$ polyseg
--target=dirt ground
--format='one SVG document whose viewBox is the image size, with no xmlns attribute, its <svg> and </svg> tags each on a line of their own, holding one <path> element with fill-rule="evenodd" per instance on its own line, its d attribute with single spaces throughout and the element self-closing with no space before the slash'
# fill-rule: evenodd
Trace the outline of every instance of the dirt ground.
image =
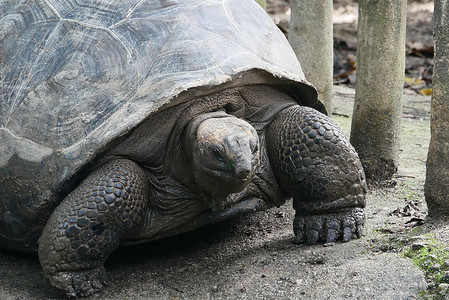
<svg viewBox="0 0 449 300">
<path fill-rule="evenodd" d="M 367 197 L 367 221 L 363 237 L 348 243 L 338 243 L 328 246 L 319 245 L 311 246 L 292 244 L 292 222 L 294 213 L 290 203 L 278 208 L 211 225 L 193 232 L 156 242 L 122 248 L 115 252 L 105 265 L 111 282 L 101 294 L 94 295 L 89 299 L 418 299 L 429 293 L 443 297 L 446 287 L 425 281 L 425 274 L 402 254 L 408 246 L 426 244 L 430 236 L 446 245 L 449 239 L 448 223 L 423 222 L 426 212 L 423 190 L 425 175 L 425 162 L 430 138 L 429 125 L 430 96 L 421 95 L 418 89 L 407 88 L 404 95 L 400 160 L 399 170 L 393 181 L 383 187 L 371 187 Z M 63 294 L 46 284 L 36 255 L 5 251 L 0 251 L 0 299 L 61 299 Z M 333 119 L 349 134 L 354 92 L 349 83 L 335 86 Z M 353 28 L 348 34 L 354 36 L 354 3 L 337 1 L 336 11 L 342 19 L 350 22 L 344 28 Z M 414 28 L 420 30 L 428 26 L 430 13 L 417 9 L 416 19 L 424 19 L 424 23 Z M 421 39 L 417 41 L 426 46 L 430 41 Z M 268 11 L 273 8 L 273 1 L 268 1 Z M 279 7 L 287 1 L 276 1 Z"/>
<path fill-rule="evenodd" d="M 164 240 L 137 246 L 122 248 L 115 252 L 105 265 L 109 274 L 110 284 L 106 290 L 90 299 L 411 299 L 418 298 L 420 292 L 426 289 L 423 273 L 408 260 L 397 254 L 397 249 L 392 248 L 389 242 L 413 225 L 406 223 L 420 214 L 398 217 L 392 212 L 403 210 L 412 201 L 419 210 L 425 211 L 422 193 L 424 178 L 425 156 L 427 152 L 429 123 L 428 112 L 430 101 L 429 96 L 409 96 L 404 104 L 412 112 L 420 110 L 423 116 L 418 118 L 405 112 L 403 122 L 403 141 L 401 149 L 401 163 L 396 187 L 373 189 L 368 193 L 367 222 L 363 238 L 345 244 L 338 243 L 330 247 L 298 245 L 292 244 L 292 230 L 293 210 L 290 202 L 279 208 L 246 216 L 206 227 L 196 231 Z M 36 256 L 2 251 L 0 255 L 0 299 L 58 299 L 63 296 L 60 292 L 46 285 Z M 354 90 L 346 87 L 336 87 L 336 101 L 334 118 L 348 133 Z"/>
<path fill-rule="evenodd" d="M 367 197 L 367 219 L 364 236 L 360 239 L 328 246 L 318 245 L 312 246 L 292 244 L 292 224 L 294 213 L 290 202 L 278 208 L 245 216 L 203 228 L 190 233 L 155 242 L 122 248 L 114 253 L 106 263 L 110 284 L 102 293 L 95 295 L 89 299 L 301 299 L 418 299 L 426 290 L 425 276 L 411 261 L 400 254 L 401 247 L 418 241 L 422 235 L 432 230 L 418 225 L 413 219 L 419 219 L 425 208 L 422 192 L 424 179 L 425 159 L 429 137 L 429 96 L 407 95 L 404 107 L 412 108 L 403 111 L 421 111 L 423 118 L 405 113 L 403 120 L 403 140 L 401 150 L 401 163 L 395 187 L 372 188 Z M 0 300 L 31 299 L 61 299 L 63 294 L 46 284 L 36 255 L 5 251 L 0 251 Z M 348 87 L 336 86 L 334 118 L 348 134 L 353 100 L 354 90 Z M 398 212 L 405 212 L 412 202 L 415 212 L 398 217 Z M 400 247 L 392 243 L 401 240 Z M 411 234 L 407 232 L 421 228 Z"/>
</svg>

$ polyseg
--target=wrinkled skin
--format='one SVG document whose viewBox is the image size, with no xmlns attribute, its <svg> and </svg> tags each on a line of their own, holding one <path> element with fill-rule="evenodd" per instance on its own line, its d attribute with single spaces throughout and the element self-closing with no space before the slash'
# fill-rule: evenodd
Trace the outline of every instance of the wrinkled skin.
<svg viewBox="0 0 449 300">
<path fill-rule="evenodd" d="M 259 140 L 256 130 L 248 123 L 232 116 L 220 117 L 207 119 L 200 123 L 196 131 L 191 134 L 197 138 L 191 147 L 191 153 L 194 169 L 193 175 L 198 186 L 202 186 L 202 191 L 206 194 L 208 199 L 214 199 L 212 206 L 212 210 L 224 210 L 224 203 L 220 200 L 232 193 L 236 193 L 245 189 L 254 175 L 257 166 L 259 162 Z"/>
<path fill-rule="evenodd" d="M 103 265 L 109 254 L 121 244 L 140 242 L 178 233 L 234 215 L 282 204 L 286 198 L 292 197 L 296 214 L 294 222 L 295 242 L 305 242 L 312 244 L 319 242 L 349 241 L 354 234 L 358 237 L 362 234 L 366 186 L 363 170 L 357 155 L 338 127 L 326 116 L 311 108 L 299 106 L 281 90 L 264 87 L 252 87 L 228 91 L 193 101 L 184 107 L 160 115 L 161 119 L 173 114 L 178 119 L 172 133 L 183 133 L 171 137 L 163 166 L 151 166 L 155 158 L 149 153 L 150 143 L 140 149 L 133 147 L 153 123 L 151 119 L 108 154 L 99 168 L 91 173 L 55 210 L 48 221 L 39 243 L 39 257 L 48 281 L 71 297 L 88 296 L 102 289 L 107 282 Z M 279 103 L 263 110 L 263 115 L 247 100 L 255 97 L 276 97 Z M 242 109 L 251 116 L 240 118 Z M 233 103 L 234 110 L 224 108 Z"/>
<path fill-rule="evenodd" d="M 38 252 L 46 280 L 72 297 L 88 296 L 102 289 L 107 280 L 103 265 L 109 254 L 119 246 L 159 239 L 238 215 L 281 205 L 289 198 L 293 198 L 296 215 L 293 226 L 296 242 L 345 241 L 362 233 L 365 181 L 357 155 L 333 122 L 308 106 L 324 112 L 324 105 L 318 101 L 316 91 L 306 80 L 294 53 L 284 36 L 256 2 L 251 0 L 201 1 L 130 0 L 126 1 L 36 1 L 1 1 L 0 18 L 0 71 L 2 84 L 0 102 L 0 248 Z"/>
</svg>

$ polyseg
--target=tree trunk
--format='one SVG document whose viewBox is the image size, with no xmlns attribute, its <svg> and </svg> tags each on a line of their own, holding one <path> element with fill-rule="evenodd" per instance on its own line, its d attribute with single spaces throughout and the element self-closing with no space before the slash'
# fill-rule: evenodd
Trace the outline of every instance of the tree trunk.
<svg viewBox="0 0 449 300">
<path fill-rule="evenodd" d="M 265 11 L 266 7 L 266 0 L 256 0 L 257 3 L 261 6 L 262 6 L 262 7 Z"/>
<path fill-rule="evenodd" d="M 449 113 L 449 46 L 449 4 L 449 0 L 434 0 L 434 28 L 435 50 L 433 77 L 433 88 L 431 110 L 431 138 L 427 160 L 427 165 L 425 189 L 425 196 L 427 203 L 429 212 L 429 216 L 449 215 Z"/>
<path fill-rule="evenodd" d="M 390 179 L 397 170 L 400 138 L 401 103 L 404 81 L 406 14 L 407 1 L 401 0 L 359 0 L 359 8 L 356 91 L 352 124 L 351 129 L 351 142 L 357 151 L 364 167 L 368 179 L 377 182 Z"/>
<path fill-rule="evenodd" d="M 291 19 L 289 29 L 289 41 L 297 56 L 306 77 L 308 81 L 315 85 L 319 93 L 319 97 L 324 103 L 329 114 L 331 113 L 333 74 L 333 4 L 332 0 L 291 0 Z"/>
</svg>

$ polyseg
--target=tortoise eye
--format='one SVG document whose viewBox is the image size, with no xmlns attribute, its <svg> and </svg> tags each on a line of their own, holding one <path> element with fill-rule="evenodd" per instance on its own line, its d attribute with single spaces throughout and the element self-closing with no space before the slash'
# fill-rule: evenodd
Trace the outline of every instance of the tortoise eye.
<svg viewBox="0 0 449 300">
<path fill-rule="evenodd" d="M 256 153 L 259 149 L 258 145 L 256 144 L 253 149 L 253 153 Z"/>
<path fill-rule="evenodd" d="M 211 153 L 212 151 L 212 156 L 217 160 L 221 162 L 224 162 L 225 161 L 223 156 L 220 150 L 214 147 L 213 149 L 212 147 Z"/>
<path fill-rule="evenodd" d="M 251 141 L 251 144 L 250 144 L 252 151 L 252 153 L 256 153 L 259 149 L 258 144 L 259 143 Z"/>
</svg>

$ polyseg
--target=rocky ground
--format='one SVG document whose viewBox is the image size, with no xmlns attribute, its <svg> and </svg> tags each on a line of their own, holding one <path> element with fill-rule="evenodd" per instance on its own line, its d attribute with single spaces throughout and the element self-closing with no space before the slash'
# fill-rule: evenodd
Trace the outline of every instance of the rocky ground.
<svg viewBox="0 0 449 300">
<path fill-rule="evenodd" d="M 383 186 L 371 187 L 367 197 L 367 220 L 363 237 L 348 243 L 309 246 L 292 244 L 292 221 L 294 213 L 290 202 L 279 208 L 242 217 L 206 227 L 193 232 L 156 242 L 123 248 L 115 252 L 106 264 L 111 284 L 103 292 L 90 299 L 417 299 L 425 297 L 436 299 L 449 298 L 449 260 L 447 249 L 449 238 L 448 223 L 425 220 L 426 208 L 423 193 L 425 174 L 425 161 L 430 137 L 429 128 L 430 96 L 420 95 L 420 88 L 413 89 L 407 88 L 404 96 L 400 164 L 398 173 L 392 181 Z M 60 299 L 62 294 L 45 283 L 37 256 L 0 250 L 0 299 Z M 349 133 L 354 91 L 349 82 L 335 87 L 333 118 Z M 343 11 L 354 12 L 354 3 L 337 1 Z M 353 14 L 347 27 L 354 26 Z M 425 18 L 422 10 L 417 16 Z"/>
</svg>

